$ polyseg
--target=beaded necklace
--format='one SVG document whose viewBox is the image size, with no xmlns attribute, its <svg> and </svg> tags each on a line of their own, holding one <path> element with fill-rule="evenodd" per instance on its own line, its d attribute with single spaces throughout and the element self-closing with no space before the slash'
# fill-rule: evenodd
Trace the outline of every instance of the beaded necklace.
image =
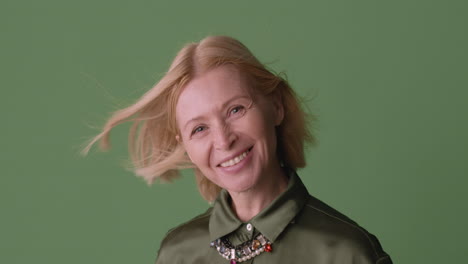
<svg viewBox="0 0 468 264">
<path fill-rule="evenodd" d="M 247 241 L 234 247 L 227 237 L 223 237 L 211 242 L 209 246 L 216 249 L 220 255 L 228 260 L 230 260 L 230 264 L 235 264 L 246 261 L 264 252 L 271 252 L 272 250 L 271 243 L 266 237 L 260 234 L 255 238 Z"/>
</svg>

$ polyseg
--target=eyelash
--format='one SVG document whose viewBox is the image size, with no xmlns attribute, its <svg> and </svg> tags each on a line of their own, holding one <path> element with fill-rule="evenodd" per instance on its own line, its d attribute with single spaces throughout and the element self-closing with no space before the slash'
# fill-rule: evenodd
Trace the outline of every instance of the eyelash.
<svg viewBox="0 0 468 264">
<path fill-rule="evenodd" d="M 205 128 L 204 126 L 200 126 L 196 127 L 192 132 L 192 135 L 203 131 Z M 198 131 L 201 127 L 203 130 Z"/>
<path fill-rule="evenodd" d="M 237 114 L 241 111 L 244 110 L 244 107 L 239 105 L 240 106 L 236 106 L 232 108 L 229 112 L 231 114 Z M 238 110 L 237 112 L 233 113 L 234 110 Z"/>
</svg>

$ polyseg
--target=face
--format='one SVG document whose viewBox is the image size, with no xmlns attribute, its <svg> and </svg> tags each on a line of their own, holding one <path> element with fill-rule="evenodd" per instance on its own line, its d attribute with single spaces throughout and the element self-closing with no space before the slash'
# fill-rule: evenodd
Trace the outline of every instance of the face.
<svg viewBox="0 0 468 264">
<path fill-rule="evenodd" d="M 192 162 L 197 166 L 206 177 L 219 186 L 233 192 L 242 192 L 252 189 L 266 181 L 271 181 L 270 175 L 275 175 L 274 170 L 279 169 L 279 162 L 276 155 L 276 140 L 275 127 L 280 124 L 283 118 L 283 109 L 281 104 L 271 98 L 255 93 L 249 86 L 248 80 L 234 66 L 227 65 L 216 68 L 190 81 L 184 88 L 178 100 L 176 107 L 176 115 L 177 123 L 180 133 L 177 138 L 183 145 Z"/>
</svg>

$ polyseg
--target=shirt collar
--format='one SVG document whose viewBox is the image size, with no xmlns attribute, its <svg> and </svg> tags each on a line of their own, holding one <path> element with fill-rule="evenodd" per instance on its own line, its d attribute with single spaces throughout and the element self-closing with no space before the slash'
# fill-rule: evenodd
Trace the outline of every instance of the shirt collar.
<svg viewBox="0 0 468 264">
<path fill-rule="evenodd" d="M 291 170 L 289 174 L 288 188 L 274 200 L 270 205 L 265 208 L 249 222 L 258 230 L 272 242 L 277 238 L 286 227 L 302 209 L 309 195 L 307 190 L 295 171 Z M 233 232 L 243 224 L 231 209 L 230 204 L 230 198 L 229 194 L 226 190 L 222 190 L 214 204 L 209 224 L 210 238 L 212 241 Z"/>
</svg>

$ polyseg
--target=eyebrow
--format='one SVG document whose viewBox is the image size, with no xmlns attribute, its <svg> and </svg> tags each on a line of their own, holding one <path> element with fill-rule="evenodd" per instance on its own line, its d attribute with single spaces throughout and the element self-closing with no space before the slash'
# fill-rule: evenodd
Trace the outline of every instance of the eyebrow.
<svg viewBox="0 0 468 264">
<path fill-rule="evenodd" d="M 245 99 L 253 99 L 249 96 L 241 95 L 239 95 L 231 98 L 225 102 L 221 105 L 221 109 L 223 109 L 229 104 L 233 101 L 237 100 L 238 99 L 244 98 Z M 188 125 L 192 122 L 197 121 L 204 118 L 204 116 L 197 116 L 199 117 L 195 117 L 187 121 L 184 126 L 184 129 L 186 129 Z"/>
</svg>

